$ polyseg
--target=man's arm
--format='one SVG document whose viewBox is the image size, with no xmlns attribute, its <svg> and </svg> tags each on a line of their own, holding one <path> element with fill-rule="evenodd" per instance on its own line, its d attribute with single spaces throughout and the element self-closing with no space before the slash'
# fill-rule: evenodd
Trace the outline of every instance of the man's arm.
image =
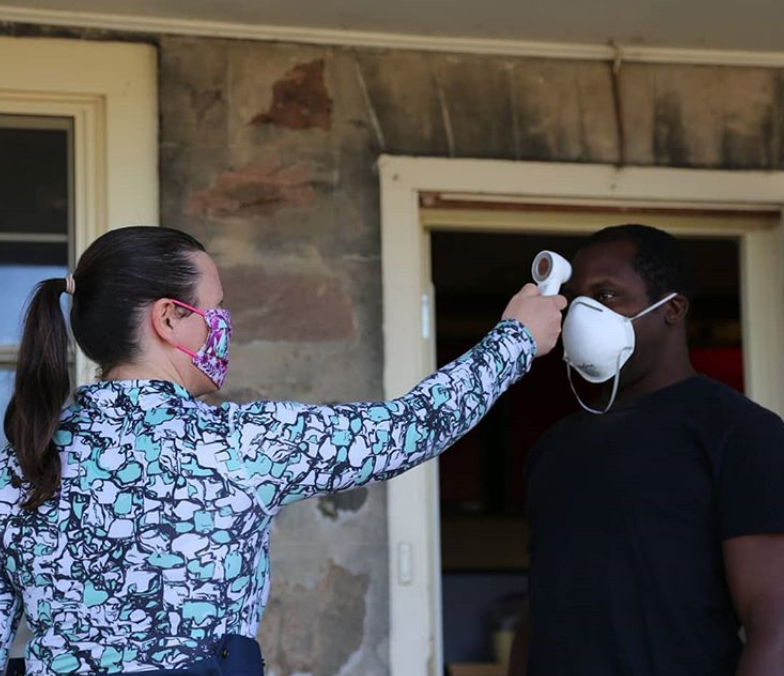
<svg viewBox="0 0 784 676">
<path fill-rule="evenodd" d="M 745 628 L 747 639 L 736 676 L 781 676 L 784 672 L 784 534 L 742 536 L 726 540 L 723 545 L 723 550 L 727 580 L 736 610 Z"/>
</svg>

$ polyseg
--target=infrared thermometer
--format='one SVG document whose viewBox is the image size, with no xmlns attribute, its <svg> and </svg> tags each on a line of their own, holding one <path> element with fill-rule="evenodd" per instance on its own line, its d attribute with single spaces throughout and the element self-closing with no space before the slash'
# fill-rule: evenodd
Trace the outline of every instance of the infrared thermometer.
<svg viewBox="0 0 784 676">
<path fill-rule="evenodd" d="M 532 276 L 539 288 L 541 295 L 546 296 L 553 296 L 559 293 L 561 285 L 569 281 L 572 274 L 572 268 L 570 263 L 564 258 L 558 254 L 550 251 L 541 251 L 535 258 L 532 265 Z"/>
</svg>

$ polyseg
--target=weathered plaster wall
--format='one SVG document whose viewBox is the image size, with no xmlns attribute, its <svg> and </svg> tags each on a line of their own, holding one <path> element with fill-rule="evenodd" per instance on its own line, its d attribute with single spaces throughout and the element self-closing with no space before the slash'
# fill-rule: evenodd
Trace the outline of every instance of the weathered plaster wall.
<svg viewBox="0 0 784 676">
<path fill-rule="evenodd" d="M 163 221 L 190 230 L 203 239 L 222 267 L 229 303 L 237 317 L 236 365 L 225 394 L 232 398 L 291 397 L 313 401 L 331 401 L 381 396 L 381 310 L 378 190 L 374 162 L 379 151 L 415 155 L 613 163 L 619 161 L 619 133 L 609 64 L 355 50 L 165 38 L 161 43 Z M 287 509 L 278 522 L 273 541 L 274 596 L 262 628 L 262 641 L 273 672 L 286 676 L 296 673 L 368 675 L 387 672 L 387 570 L 383 487 Z M 621 81 L 627 161 L 634 164 L 773 169 L 782 165 L 781 101 L 783 81 L 779 73 L 763 70 L 635 65 L 624 68 Z"/>
<path fill-rule="evenodd" d="M 325 402 L 382 397 L 382 375 L 379 198 L 375 161 L 378 153 L 551 161 L 615 163 L 620 160 L 619 135 L 610 64 L 422 53 L 392 52 L 233 41 L 145 36 L 160 47 L 162 223 L 191 231 L 207 245 L 222 269 L 227 301 L 237 319 L 232 370 L 223 396 L 238 400 L 275 397 Z M 282 512 L 273 534 L 273 593 L 260 635 L 272 675 L 374 676 L 388 673 L 388 600 L 385 488 L 373 487 L 340 496 L 292 506 Z M 628 164 L 746 169 L 780 169 L 784 163 L 784 76 L 777 70 L 710 67 L 626 65 L 620 79 Z M 6 25 L 0 31 L 20 35 L 61 35 L 99 39 L 141 39 L 137 36 Z"/>
<path fill-rule="evenodd" d="M 321 402 L 381 397 L 380 261 L 377 193 L 374 160 L 377 152 L 354 56 L 348 52 L 306 48 L 271 47 L 233 42 L 166 39 L 161 42 L 161 116 L 162 222 L 189 230 L 203 241 L 221 266 L 227 301 L 236 319 L 236 340 L 232 355 L 234 367 L 223 396 L 237 400 L 274 397 Z M 384 488 L 377 487 L 287 508 L 279 517 L 273 535 L 273 593 L 262 627 L 261 639 L 270 671 L 281 676 L 311 672 L 314 676 L 384 674 L 388 669 L 388 587 Z"/>
</svg>

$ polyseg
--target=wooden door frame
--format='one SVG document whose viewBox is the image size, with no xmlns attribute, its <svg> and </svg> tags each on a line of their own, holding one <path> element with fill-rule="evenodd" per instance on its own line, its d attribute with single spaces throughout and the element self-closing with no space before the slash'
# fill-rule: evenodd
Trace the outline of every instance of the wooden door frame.
<svg viewBox="0 0 784 676">
<path fill-rule="evenodd" d="M 609 208 L 619 207 L 682 215 L 668 219 L 669 229 L 677 234 L 736 237 L 740 240 L 744 362 L 749 396 L 780 414 L 784 413 L 784 362 L 779 347 L 784 344 L 784 227 L 782 223 L 784 172 L 740 172 L 654 168 L 617 168 L 613 166 L 397 157 L 383 155 L 380 160 L 385 395 L 390 398 L 404 393 L 435 368 L 434 302 L 430 272 L 430 231 L 435 228 L 527 232 L 580 233 L 598 229 L 584 220 L 538 216 L 539 222 L 531 222 L 530 209 L 492 210 L 493 203 L 546 204 Z M 387 489 L 390 592 L 390 655 L 392 676 L 439 676 L 443 673 L 437 463 L 429 463 L 390 482 Z M 423 200 L 435 194 L 447 201 L 464 202 L 469 208 L 435 210 L 423 206 Z M 521 283 L 526 280 L 526 262 L 521 262 Z"/>
</svg>

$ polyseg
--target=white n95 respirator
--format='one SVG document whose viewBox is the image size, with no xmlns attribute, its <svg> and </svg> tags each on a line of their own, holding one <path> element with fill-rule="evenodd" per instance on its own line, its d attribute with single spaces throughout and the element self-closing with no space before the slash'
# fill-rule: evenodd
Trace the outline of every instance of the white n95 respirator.
<svg viewBox="0 0 784 676">
<path fill-rule="evenodd" d="M 632 322 L 656 309 L 675 297 L 678 293 L 672 293 L 632 317 L 627 317 L 612 310 L 592 298 L 581 296 L 572 301 L 563 324 L 562 335 L 564 354 L 570 386 L 579 403 L 586 411 L 596 414 L 606 413 L 614 403 L 617 393 L 621 370 L 635 350 L 635 334 Z M 602 411 L 588 407 L 581 399 L 572 382 L 572 368 L 589 383 L 599 384 L 615 378 L 609 402 Z"/>
</svg>

